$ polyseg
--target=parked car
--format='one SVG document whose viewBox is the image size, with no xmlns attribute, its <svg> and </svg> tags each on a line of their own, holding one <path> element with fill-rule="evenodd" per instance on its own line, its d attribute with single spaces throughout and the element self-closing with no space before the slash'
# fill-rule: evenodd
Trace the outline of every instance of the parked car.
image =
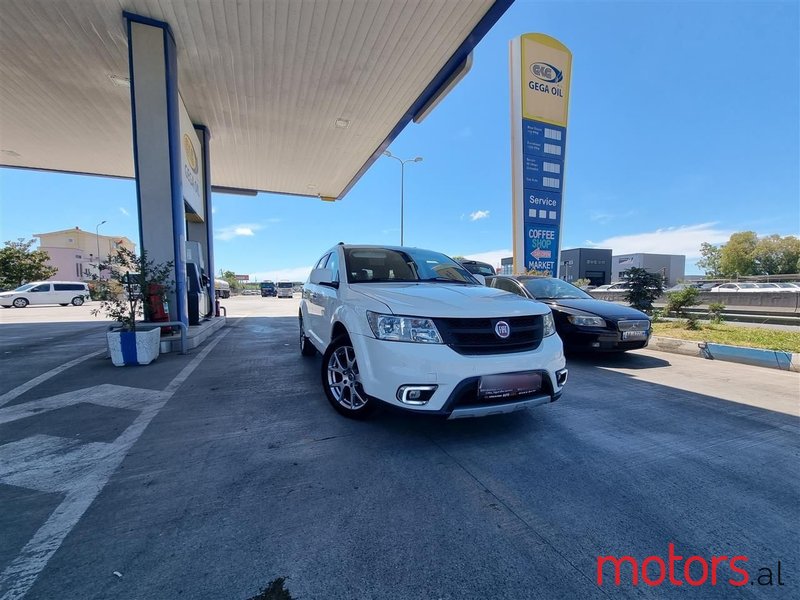
<svg viewBox="0 0 800 600">
<path fill-rule="evenodd" d="M 755 292 L 760 291 L 756 283 L 743 282 L 745 283 L 727 283 L 718 285 L 708 290 L 713 293 L 724 292 Z"/>
<path fill-rule="evenodd" d="M 487 288 L 458 263 L 438 252 L 406 247 L 355 246 L 339 244 L 323 254 L 303 287 L 299 316 L 301 353 L 306 356 L 322 353 L 321 380 L 328 401 L 340 414 L 354 418 L 366 418 L 380 402 L 414 412 L 457 418 L 503 413 L 558 400 L 568 376 L 561 342 L 555 332 L 552 315 L 547 306 Z"/>
<path fill-rule="evenodd" d="M 461 260 L 460 264 L 464 266 L 470 273 L 483 275 L 484 277 L 493 276 L 496 274 L 495 268 L 491 265 L 487 263 L 473 260 Z"/>
<path fill-rule="evenodd" d="M 614 283 L 602 285 L 595 288 L 593 291 L 600 292 L 620 292 L 628 290 L 630 286 L 628 282 L 614 282 Z"/>
<path fill-rule="evenodd" d="M 791 283 L 783 282 L 766 282 L 762 283 L 756 283 L 757 288 L 762 291 L 773 292 L 795 292 L 800 291 L 800 286 Z"/>
<path fill-rule="evenodd" d="M 0 293 L 0 306 L 7 308 L 12 306 L 18 308 L 24 308 L 29 305 L 58 304 L 62 306 L 72 305 L 79 306 L 90 300 L 90 293 L 87 284 L 83 282 L 57 281 L 49 281 L 45 282 L 34 282 L 23 285 L 12 291 Z"/>
<path fill-rule="evenodd" d="M 675 292 L 682 291 L 688 288 L 694 288 L 700 291 L 701 289 L 701 284 L 693 282 L 685 282 L 683 283 L 678 283 L 671 287 L 664 290 L 665 293 Z"/>
<path fill-rule="evenodd" d="M 643 348 L 648 344 L 652 331 L 650 318 L 639 310 L 612 302 L 596 299 L 568 282 L 555 278 L 524 276 L 497 276 L 487 279 L 487 286 L 513 293 L 528 299 L 541 301 L 549 306 L 553 313 L 556 329 L 566 349 L 576 351 L 623 351 Z"/>
</svg>

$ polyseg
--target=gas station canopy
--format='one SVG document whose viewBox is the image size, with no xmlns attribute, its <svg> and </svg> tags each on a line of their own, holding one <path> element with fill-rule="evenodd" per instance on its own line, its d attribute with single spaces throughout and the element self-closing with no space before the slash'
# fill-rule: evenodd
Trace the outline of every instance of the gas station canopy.
<svg viewBox="0 0 800 600">
<path fill-rule="evenodd" d="M 122 177 L 134 177 L 127 39 L 123 10 L 168 23 L 177 46 L 179 91 L 193 122 L 207 126 L 212 135 L 211 172 L 213 187 L 248 191 L 264 191 L 339 199 L 411 120 L 420 117 L 465 69 L 472 49 L 514 0 L 275 0 L 199 1 L 194 0 L 5 0 L 0 8 L 0 165 Z"/>
</svg>

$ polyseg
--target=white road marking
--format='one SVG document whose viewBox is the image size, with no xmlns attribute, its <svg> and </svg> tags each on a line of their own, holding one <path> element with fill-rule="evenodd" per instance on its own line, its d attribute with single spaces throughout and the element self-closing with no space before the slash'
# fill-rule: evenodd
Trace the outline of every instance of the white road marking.
<svg viewBox="0 0 800 600">
<path fill-rule="evenodd" d="M 163 392 L 142 389 L 138 391 L 148 396 L 148 403 L 136 402 L 141 412 L 132 424 L 112 443 L 90 443 L 88 453 L 93 455 L 94 462 L 86 469 L 86 454 L 77 454 L 79 472 L 72 471 L 78 478 L 70 484 L 65 498 L 0 576 L 0 600 L 19 600 L 25 596 L 51 558 L 103 488 L 141 434 L 166 403 L 212 350 L 231 330 L 223 331 L 213 340 L 171 381 Z M 42 459 L 52 460 L 52 455 L 41 451 L 47 446 L 67 448 L 70 442 L 50 436 L 35 436 L 28 439 L 28 446 L 22 446 L 29 458 L 37 464 Z M 37 489 L 68 484 L 45 481 L 46 474 L 37 469 L 28 477 L 20 472 L 0 468 L 0 481 L 5 482 L 4 473 L 11 479 L 33 485 Z M 35 401 L 44 411 L 63 407 L 64 396 L 71 396 L 76 402 L 86 402 L 87 390 L 81 390 L 78 395 L 74 392 L 42 401 Z M 12 412 L 18 419 L 23 412 L 15 406 L 0 412 Z M 7 462 L 0 453 L 0 467 Z M 66 363 L 59 372 L 74 365 Z M 60 399 L 48 405 L 46 401 Z M 52 463 L 49 467 L 52 474 Z"/>
<path fill-rule="evenodd" d="M 88 354 L 63 364 L 11 390 L 0 396 L 0 407 L 12 401 L 24 393 L 43 382 L 74 366 L 79 364 L 84 361 L 99 355 L 106 350 L 100 350 L 93 353 Z"/>
</svg>

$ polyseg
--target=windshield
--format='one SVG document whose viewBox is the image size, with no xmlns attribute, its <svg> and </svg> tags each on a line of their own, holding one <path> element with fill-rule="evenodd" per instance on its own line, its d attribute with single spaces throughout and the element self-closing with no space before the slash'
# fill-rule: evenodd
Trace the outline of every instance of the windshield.
<svg viewBox="0 0 800 600">
<path fill-rule="evenodd" d="M 19 287 L 14 290 L 15 292 L 19 292 L 26 291 L 31 288 L 36 284 L 26 284 Z"/>
<path fill-rule="evenodd" d="M 277 285 L 278 288 L 289 288 L 293 287 L 293 284 L 290 282 L 279 282 Z"/>
<path fill-rule="evenodd" d="M 486 276 L 494 276 L 497 274 L 493 268 L 487 264 L 477 263 L 470 263 L 464 264 L 462 263 L 465 268 L 472 274 L 480 274 Z"/>
<path fill-rule="evenodd" d="M 562 280 L 554 278 L 534 278 L 521 281 L 527 290 L 537 299 L 592 299 L 592 296 L 580 289 Z"/>
<path fill-rule="evenodd" d="M 479 284 L 463 266 L 443 254 L 426 250 L 406 248 L 402 249 L 378 248 L 345 248 L 346 271 L 349 283 L 372 282 L 417 282 L 422 281 L 473 284 Z"/>
</svg>

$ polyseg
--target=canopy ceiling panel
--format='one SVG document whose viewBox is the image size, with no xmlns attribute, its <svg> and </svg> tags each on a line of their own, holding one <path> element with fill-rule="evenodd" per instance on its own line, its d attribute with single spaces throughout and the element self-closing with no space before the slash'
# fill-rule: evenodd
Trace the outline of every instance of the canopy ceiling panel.
<svg viewBox="0 0 800 600">
<path fill-rule="evenodd" d="M 418 108 L 514 0 L 248 0 L 229 1 L 163 0 L 4 0 L 0 6 L 0 165 L 126 177 L 133 177 L 128 54 L 123 10 L 170 24 L 178 48 L 179 88 L 193 122 L 208 126 L 212 135 L 212 180 L 213 186 L 339 198 L 400 130 Z"/>
</svg>

